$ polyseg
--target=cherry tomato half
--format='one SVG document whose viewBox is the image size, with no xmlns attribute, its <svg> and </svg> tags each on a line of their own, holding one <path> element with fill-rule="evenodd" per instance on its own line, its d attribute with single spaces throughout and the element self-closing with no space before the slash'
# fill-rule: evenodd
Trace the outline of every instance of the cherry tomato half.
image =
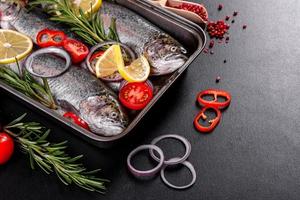
<svg viewBox="0 0 300 200">
<path fill-rule="evenodd" d="M 89 51 L 88 47 L 79 41 L 72 39 L 67 39 L 63 41 L 63 47 L 70 55 L 72 59 L 72 62 L 76 64 L 81 62 L 85 59 L 89 52 Z"/>
<path fill-rule="evenodd" d="M 0 133 L 0 165 L 5 164 L 11 157 L 14 151 L 14 142 L 12 138 L 12 137 L 5 133 Z"/>
<path fill-rule="evenodd" d="M 101 57 L 104 53 L 104 51 L 99 51 L 95 53 L 91 56 L 91 57 L 89 61 L 91 62 L 95 59 Z"/>
<path fill-rule="evenodd" d="M 144 108 L 151 100 L 153 97 L 153 89 L 146 83 L 148 82 L 131 82 L 133 83 L 128 83 L 122 87 L 119 93 L 119 98 L 122 104 L 126 107 L 133 110 L 140 110 Z"/>
</svg>

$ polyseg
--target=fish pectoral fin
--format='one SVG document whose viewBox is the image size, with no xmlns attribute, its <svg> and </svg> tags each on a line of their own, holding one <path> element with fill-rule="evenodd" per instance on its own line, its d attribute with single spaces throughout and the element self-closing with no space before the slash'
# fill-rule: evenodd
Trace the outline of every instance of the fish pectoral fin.
<svg viewBox="0 0 300 200">
<path fill-rule="evenodd" d="M 72 104 L 65 100 L 57 100 L 58 103 L 60 107 L 64 110 L 68 112 L 72 112 L 77 115 L 79 116 L 79 112 Z"/>
</svg>

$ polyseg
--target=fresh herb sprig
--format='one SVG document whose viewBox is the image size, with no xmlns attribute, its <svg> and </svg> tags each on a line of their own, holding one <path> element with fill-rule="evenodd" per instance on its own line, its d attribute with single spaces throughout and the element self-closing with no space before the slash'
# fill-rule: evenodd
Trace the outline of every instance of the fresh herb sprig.
<svg viewBox="0 0 300 200">
<path fill-rule="evenodd" d="M 53 16 L 50 20 L 65 24 L 69 26 L 71 31 L 75 33 L 80 37 L 87 43 L 91 45 L 94 45 L 104 41 L 108 41 L 111 40 L 119 42 L 119 39 L 116 28 L 116 19 L 112 18 L 108 33 L 105 32 L 103 20 L 98 12 L 90 13 L 84 13 L 82 9 L 75 7 L 70 0 L 33 0 L 28 4 L 31 6 L 46 6 L 46 10 L 49 14 Z"/>
<path fill-rule="evenodd" d="M 30 74 L 28 71 L 24 70 L 22 75 L 17 74 L 16 72 L 9 68 L 5 66 L 0 66 L 0 78 L 3 82 L 21 92 L 27 96 L 33 99 L 38 101 L 42 104 L 51 109 L 57 109 L 57 106 L 51 93 L 47 80 L 44 78 L 42 83 L 37 82 Z M 17 63 L 17 64 L 20 70 L 20 68 L 18 62 Z"/>
<path fill-rule="evenodd" d="M 21 122 L 27 114 L 24 114 L 4 127 L 4 131 L 14 137 L 16 142 L 19 143 L 22 151 L 29 156 L 30 164 L 32 169 L 35 169 L 35 165 L 39 167 L 48 174 L 55 172 L 58 177 L 64 184 L 68 185 L 73 183 L 82 188 L 90 191 L 94 191 L 102 193 L 106 190 L 105 184 L 107 180 L 95 177 L 95 174 L 100 170 L 88 171 L 84 168 L 82 164 L 78 164 L 77 162 L 82 156 L 71 157 L 65 153 L 66 146 L 66 142 L 56 143 L 51 143 L 46 140 L 51 130 L 48 130 L 40 124 L 36 122 Z"/>
</svg>

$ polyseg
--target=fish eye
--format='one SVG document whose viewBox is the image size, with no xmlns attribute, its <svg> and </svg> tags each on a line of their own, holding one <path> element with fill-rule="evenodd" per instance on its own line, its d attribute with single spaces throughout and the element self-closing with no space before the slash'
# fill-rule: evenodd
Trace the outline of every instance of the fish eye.
<svg viewBox="0 0 300 200">
<path fill-rule="evenodd" d="M 112 112 L 110 115 L 110 117 L 114 119 L 117 118 L 118 114 L 116 112 Z"/>
<path fill-rule="evenodd" d="M 170 50 L 172 51 L 170 52 L 176 52 L 177 48 L 178 47 L 172 46 Z"/>
</svg>

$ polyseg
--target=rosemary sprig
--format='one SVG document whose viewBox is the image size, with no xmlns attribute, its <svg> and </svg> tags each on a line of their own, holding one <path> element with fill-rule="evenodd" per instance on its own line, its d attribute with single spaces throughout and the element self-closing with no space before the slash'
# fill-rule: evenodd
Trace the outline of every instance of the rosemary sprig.
<svg viewBox="0 0 300 200">
<path fill-rule="evenodd" d="M 42 104 L 52 109 L 56 109 L 57 107 L 54 100 L 50 90 L 49 87 L 48 83 L 46 79 L 43 79 L 43 84 L 42 84 L 38 82 L 30 75 L 28 71 L 24 70 L 23 72 L 23 76 L 19 75 L 11 69 L 7 67 L 1 65 L 0 70 L 0 78 L 3 82 L 21 92 L 27 96 L 33 99 L 38 101 Z M 18 61 L 17 63 L 17 64 L 19 68 Z"/>
<path fill-rule="evenodd" d="M 22 151 L 29 156 L 30 164 L 32 169 L 35 169 L 35 165 L 39 167 L 48 174 L 55 172 L 59 179 L 66 185 L 72 184 L 73 183 L 82 188 L 90 191 L 94 191 L 98 192 L 103 193 L 105 189 L 105 184 L 107 180 L 98 178 L 94 176 L 99 170 L 89 171 L 81 164 L 76 163 L 82 156 L 71 157 L 65 153 L 66 146 L 66 142 L 56 143 L 51 143 L 46 140 L 51 130 L 48 130 L 40 124 L 36 122 L 21 122 L 27 114 L 24 114 L 4 127 L 4 131 L 12 136 L 19 144 Z"/>
<path fill-rule="evenodd" d="M 91 45 L 94 45 L 104 41 L 112 40 L 115 41 L 119 41 L 119 39 L 116 28 L 116 21 L 113 17 L 108 33 L 105 32 L 103 20 L 98 12 L 85 14 L 81 9 L 76 7 L 72 5 L 72 1 L 68 0 L 33 0 L 28 3 L 32 6 L 36 6 L 47 5 L 47 12 L 52 16 L 50 19 L 57 22 L 63 23 L 69 26 L 71 31 L 75 33 L 80 37 L 87 43 Z"/>
</svg>

